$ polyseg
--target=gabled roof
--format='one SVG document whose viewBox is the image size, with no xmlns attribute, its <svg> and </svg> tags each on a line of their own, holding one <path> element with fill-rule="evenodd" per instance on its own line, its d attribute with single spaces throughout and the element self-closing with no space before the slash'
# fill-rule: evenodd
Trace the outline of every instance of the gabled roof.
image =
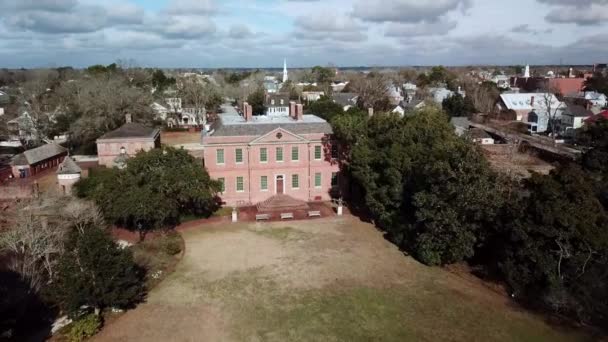
<svg viewBox="0 0 608 342">
<path fill-rule="evenodd" d="M 56 173 L 61 175 L 70 174 L 79 174 L 83 171 L 82 170 L 75 162 L 71 157 L 67 156 L 59 166 L 56 172 Z"/>
<path fill-rule="evenodd" d="M 332 101 L 343 106 L 351 105 L 355 105 L 358 97 L 359 96 L 355 93 L 336 93 L 332 94 Z"/>
<path fill-rule="evenodd" d="M 43 145 L 39 147 L 26 151 L 14 157 L 12 163 L 14 165 L 32 165 L 45 160 L 59 155 L 67 152 L 67 149 L 57 144 L 52 143 L 52 144 Z"/>
<path fill-rule="evenodd" d="M 593 114 L 594 113 L 582 106 L 570 103 L 566 103 L 567 109 L 564 114 L 569 114 L 575 117 L 589 117 L 593 115 Z"/>
<path fill-rule="evenodd" d="M 138 123 L 127 123 L 116 130 L 106 133 L 97 140 L 112 139 L 137 138 L 155 138 L 160 132 L 157 128 L 148 127 Z"/>
</svg>

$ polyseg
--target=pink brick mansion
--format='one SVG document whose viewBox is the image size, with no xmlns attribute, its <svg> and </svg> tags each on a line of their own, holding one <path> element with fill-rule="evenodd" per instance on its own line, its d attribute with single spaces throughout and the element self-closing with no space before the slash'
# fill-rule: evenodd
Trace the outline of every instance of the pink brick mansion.
<svg viewBox="0 0 608 342">
<path fill-rule="evenodd" d="M 331 127 L 325 120 L 313 115 L 304 115 L 302 106 L 291 101 L 288 113 L 254 116 L 250 105 L 245 103 L 242 116 L 229 106 L 224 106 L 224 112 L 207 133 L 203 134 L 204 163 L 211 177 L 220 181 L 223 187 L 220 196 L 227 205 L 242 206 L 259 203 L 278 195 L 286 195 L 298 200 L 308 202 L 330 200 L 332 190 L 337 190 L 339 166 L 337 160 L 337 145 L 332 147 L 330 138 L 332 133 Z"/>
</svg>

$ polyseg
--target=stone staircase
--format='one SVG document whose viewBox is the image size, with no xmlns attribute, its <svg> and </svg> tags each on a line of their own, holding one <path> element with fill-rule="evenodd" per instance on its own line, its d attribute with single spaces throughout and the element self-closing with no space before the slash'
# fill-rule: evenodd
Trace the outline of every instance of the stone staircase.
<svg viewBox="0 0 608 342">
<path fill-rule="evenodd" d="M 286 212 L 300 210 L 308 210 L 309 208 L 308 204 L 303 201 L 295 199 L 287 195 L 281 194 L 270 197 L 264 201 L 257 204 L 256 206 L 259 212 Z"/>
</svg>

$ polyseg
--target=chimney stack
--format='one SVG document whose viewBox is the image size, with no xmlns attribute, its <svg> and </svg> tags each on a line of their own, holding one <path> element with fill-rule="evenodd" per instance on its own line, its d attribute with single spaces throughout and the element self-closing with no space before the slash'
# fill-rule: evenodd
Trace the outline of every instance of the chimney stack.
<svg viewBox="0 0 608 342">
<path fill-rule="evenodd" d="M 289 104 L 289 116 L 295 119 L 297 119 L 296 106 L 296 102 L 294 101 L 290 101 Z"/>
<path fill-rule="evenodd" d="M 252 114 L 253 116 L 252 110 L 252 106 L 245 102 L 243 106 L 244 106 L 243 111 L 243 115 L 246 122 L 248 122 L 252 120 Z"/>
<path fill-rule="evenodd" d="M 530 104 L 533 108 L 534 104 L 535 98 L 533 95 L 531 98 Z"/>
<path fill-rule="evenodd" d="M 303 119 L 303 105 L 301 104 L 296 104 L 296 114 L 294 118 L 298 121 L 302 121 Z"/>
<path fill-rule="evenodd" d="M 132 115 L 130 114 L 125 114 L 125 119 L 126 123 L 131 123 L 132 121 Z"/>
<path fill-rule="evenodd" d="M 371 117 L 374 115 L 374 109 L 373 107 L 369 107 L 368 110 L 368 116 Z"/>
</svg>

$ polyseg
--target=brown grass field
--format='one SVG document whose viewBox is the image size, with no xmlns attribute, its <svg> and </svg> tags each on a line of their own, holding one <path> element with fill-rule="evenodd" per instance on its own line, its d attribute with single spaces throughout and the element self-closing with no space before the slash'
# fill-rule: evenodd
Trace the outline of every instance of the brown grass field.
<svg viewBox="0 0 608 342">
<path fill-rule="evenodd" d="M 444 269 L 427 267 L 404 255 L 391 244 L 372 226 L 351 217 L 296 222 L 220 224 L 191 229 L 183 233 L 186 249 L 184 257 L 173 273 L 150 292 L 147 302 L 107 325 L 93 340 L 98 341 L 584 341 L 586 336 L 549 325 L 543 318 L 519 308 L 504 296 L 487 288 L 479 281 L 458 276 Z"/>
</svg>

